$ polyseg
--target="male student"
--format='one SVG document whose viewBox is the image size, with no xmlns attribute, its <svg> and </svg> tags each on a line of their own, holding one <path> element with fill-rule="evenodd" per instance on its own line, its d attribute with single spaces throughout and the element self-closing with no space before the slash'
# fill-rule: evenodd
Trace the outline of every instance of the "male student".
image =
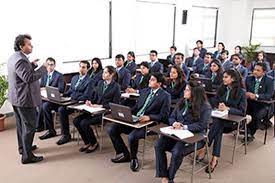
<svg viewBox="0 0 275 183">
<path fill-rule="evenodd" d="M 245 81 L 246 76 L 247 78 L 248 72 L 247 68 L 246 68 L 242 65 L 241 64 L 242 60 L 243 62 L 243 58 L 241 54 L 233 54 L 231 57 L 233 65 L 233 68 L 239 72 L 243 80 Z"/>
<path fill-rule="evenodd" d="M 64 91 L 65 86 L 64 85 L 64 80 L 63 75 L 59 72 L 55 70 L 56 62 L 54 58 L 50 57 L 46 59 L 47 65 L 47 74 L 43 75 L 40 82 L 40 86 L 41 88 L 43 87 L 50 86 L 58 88 L 60 93 L 63 93 Z M 36 132 L 40 132 L 44 130 L 44 112 L 42 106 L 40 106 L 37 120 Z M 49 128 L 53 127 L 51 126 L 45 125 L 47 130 L 53 130 Z"/>
<path fill-rule="evenodd" d="M 195 72 L 196 74 L 198 66 L 198 65 L 203 64 L 204 61 L 203 60 L 200 56 L 200 51 L 196 46 L 193 50 L 193 56 L 186 59 L 185 64 L 186 62 L 187 67 L 189 67 L 191 71 Z"/>
<path fill-rule="evenodd" d="M 232 68 L 233 66 L 233 65 L 230 59 L 228 58 L 229 54 L 228 50 L 223 50 L 221 53 L 221 59 L 220 59 L 222 66 L 224 70 L 228 70 Z"/>
<path fill-rule="evenodd" d="M 92 90 L 90 86 L 91 82 L 91 81 L 88 74 L 87 74 L 90 67 L 90 63 L 87 61 L 80 61 L 79 66 L 79 74 L 73 77 L 71 81 L 71 85 L 68 91 L 63 94 L 64 97 L 71 97 L 72 100 L 79 101 L 84 101 L 88 100 Z M 57 141 L 57 145 L 61 145 L 69 142 L 71 139 L 69 124 L 69 115 L 73 113 L 73 110 L 69 109 L 65 106 L 62 106 L 48 102 L 44 105 L 43 104 L 43 109 L 45 113 L 45 121 L 47 125 L 51 126 L 51 129 L 53 129 L 53 123 L 52 110 L 57 111 L 59 115 L 60 119 L 61 127 L 61 134 L 62 134 L 61 138 Z M 56 135 L 55 131 L 49 131 L 40 139 L 45 139 L 53 137 Z"/>
<path fill-rule="evenodd" d="M 190 72 L 188 68 L 184 62 L 184 54 L 183 54 L 179 52 L 175 54 L 175 65 L 179 66 L 182 70 L 185 76 L 185 77 L 186 82 L 189 78 Z M 169 67 L 168 73 L 170 73 L 170 69 Z"/>
<path fill-rule="evenodd" d="M 167 56 L 168 67 L 169 65 L 173 65 L 175 62 L 174 63 L 175 57 L 175 55 L 177 50 L 176 46 L 171 46 L 170 49 L 170 55 Z"/>
<path fill-rule="evenodd" d="M 160 87 L 164 81 L 163 75 L 160 73 L 152 73 L 149 82 L 149 88 L 140 91 L 140 96 L 136 104 L 132 110 L 133 114 L 139 117 L 139 122 L 142 123 L 149 121 L 164 122 L 168 119 L 170 108 L 171 102 L 171 98 L 170 94 Z M 145 136 L 145 128 L 137 129 L 123 125 L 117 124 L 112 124 L 107 131 L 111 139 L 116 152 L 116 157 L 110 160 L 114 163 L 131 162 L 130 167 L 132 171 L 138 171 L 139 167 L 139 163 L 137 158 L 138 146 L 139 139 L 144 138 Z M 121 136 L 121 133 L 128 134 L 128 140 L 130 148 L 130 153 Z"/>
<path fill-rule="evenodd" d="M 202 64 L 198 65 L 197 72 L 198 74 L 205 75 L 210 69 L 210 64 L 213 60 L 213 54 L 211 52 L 207 52 L 206 54 L 205 52 L 204 61 Z"/>
<path fill-rule="evenodd" d="M 149 61 L 150 67 L 150 72 L 152 73 L 156 72 L 163 73 L 163 66 L 158 60 L 157 56 L 158 54 L 156 50 L 151 50 L 150 53 L 150 63 Z"/>
<path fill-rule="evenodd" d="M 203 47 L 203 41 L 201 40 L 197 40 L 196 43 L 198 50 L 199 48 L 200 53 L 199 57 L 200 55 L 200 58 L 204 59 L 205 55 L 207 52 L 208 51 L 204 48 Z"/>
<path fill-rule="evenodd" d="M 254 67 L 253 74 L 253 75 L 247 77 L 246 80 L 246 91 L 247 89 L 246 95 L 248 100 L 248 104 L 247 113 L 251 115 L 252 116 L 252 120 L 248 125 L 248 137 L 248 142 L 250 142 L 254 140 L 254 136 L 262 120 L 266 117 L 268 117 L 268 112 L 270 109 L 270 105 L 264 104 L 256 101 L 259 100 L 271 100 L 273 92 L 273 83 L 272 78 L 266 75 L 266 72 L 267 68 L 265 64 L 266 63 L 256 63 Z"/>
<path fill-rule="evenodd" d="M 131 74 L 129 70 L 124 67 L 124 63 L 125 57 L 121 54 L 117 54 L 119 55 L 116 55 L 115 59 L 116 71 L 118 75 L 118 84 L 120 85 L 121 89 L 121 91 L 125 91 L 125 89 L 127 89 L 129 87 L 131 78 Z"/>
</svg>

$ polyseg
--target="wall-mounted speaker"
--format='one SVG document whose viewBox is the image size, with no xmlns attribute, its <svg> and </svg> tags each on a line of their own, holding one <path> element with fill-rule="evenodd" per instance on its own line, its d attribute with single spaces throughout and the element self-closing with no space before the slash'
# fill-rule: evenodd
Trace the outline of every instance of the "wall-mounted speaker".
<svg viewBox="0 0 275 183">
<path fill-rule="evenodd" d="M 182 24 L 187 24 L 187 13 L 188 11 L 187 10 L 183 10 L 182 19 Z"/>
</svg>

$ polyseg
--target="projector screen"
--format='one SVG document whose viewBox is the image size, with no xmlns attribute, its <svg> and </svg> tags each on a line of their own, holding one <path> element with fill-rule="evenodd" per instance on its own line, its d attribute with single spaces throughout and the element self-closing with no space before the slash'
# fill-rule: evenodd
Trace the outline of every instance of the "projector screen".
<svg viewBox="0 0 275 183">
<path fill-rule="evenodd" d="M 10 55 L 14 52 L 13 47 L 15 37 L 19 34 L 30 34 L 32 37 L 32 42 L 34 47 L 33 51 L 32 58 L 46 59 L 48 57 L 53 57 L 59 62 L 77 61 L 79 60 L 90 59 L 94 57 L 105 58 L 109 58 L 109 44 L 110 22 L 110 7 L 109 0 L 46 0 L 42 1 L 36 0 L 9 0 L 1 2 L 0 11 L 0 19 L 1 25 L 0 32 L 1 48 L 0 57 L 0 63 L 5 63 Z"/>
</svg>

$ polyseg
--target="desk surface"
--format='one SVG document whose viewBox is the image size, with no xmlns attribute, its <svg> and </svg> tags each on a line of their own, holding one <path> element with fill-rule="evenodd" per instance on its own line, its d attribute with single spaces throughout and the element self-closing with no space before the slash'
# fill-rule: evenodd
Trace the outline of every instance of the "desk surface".
<svg viewBox="0 0 275 183">
<path fill-rule="evenodd" d="M 227 114 L 227 115 L 220 117 L 213 117 L 212 115 L 212 118 L 216 118 L 225 120 L 233 122 L 238 122 L 239 123 L 246 119 L 246 116 L 241 116 L 237 115 Z"/>
<path fill-rule="evenodd" d="M 73 101 L 72 100 L 67 102 L 59 102 L 51 100 L 47 99 L 49 98 L 41 97 L 43 101 L 49 102 L 62 106 L 66 106 L 78 103 L 82 103 L 81 102 Z"/>
</svg>

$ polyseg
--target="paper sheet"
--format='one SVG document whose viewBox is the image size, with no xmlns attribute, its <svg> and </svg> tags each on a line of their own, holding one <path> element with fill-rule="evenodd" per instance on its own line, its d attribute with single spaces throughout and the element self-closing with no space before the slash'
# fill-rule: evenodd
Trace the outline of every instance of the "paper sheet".
<svg viewBox="0 0 275 183">
<path fill-rule="evenodd" d="M 160 128 L 160 131 L 163 133 L 170 135 L 174 135 L 181 139 L 189 138 L 190 137 L 194 136 L 194 134 L 188 130 L 174 129 L 172 128 L 174 127 L 169 126 L 167 127 Z"/>
</svg>

